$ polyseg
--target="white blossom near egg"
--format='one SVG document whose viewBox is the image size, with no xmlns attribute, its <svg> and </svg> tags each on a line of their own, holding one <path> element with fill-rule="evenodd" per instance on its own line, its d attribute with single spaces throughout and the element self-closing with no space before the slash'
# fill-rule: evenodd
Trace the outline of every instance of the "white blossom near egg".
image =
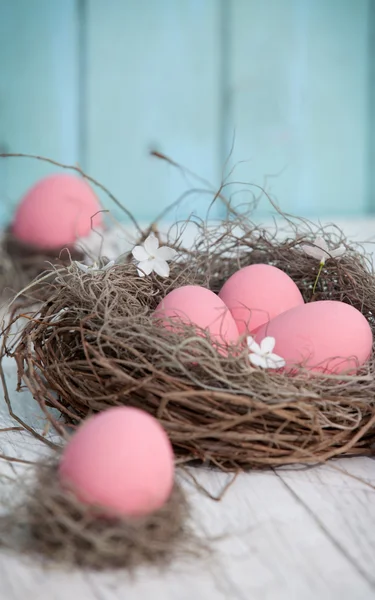
<svg viewBox="0 0 375 600">
<path fill-rule="evenodd" d="M 247 342 L 250 353 L 249 352 L 249 361 L 255 366 L 265 369 L 278 369 L 284 367 L 285 363 L 284 359 L 273 352 L 276 342 L 275 338 L 268 336 L 266 337 L 258 344 L 252 336 L 247 336 Z"/>
<path fill-rule="evenodd" d="M 159 247 L 159 241 L 153 232 L 146 238 L 144 244 L 135 246 L 132 252 L 133 256 L 138 263 L 137 267 L 139 276 L 143 277 L 152 273 L 153 271 L 160 276 L 165 278 L 169 276 L 170 268 L 167 262 L 173 260 L 177 255 L 177 251 L 167 246 L 163 246 Z"/>
<path fill-rule="evenodd" d="M 305 244 L 301 246 L 302 249 L 307 255 L 319 260 L 319 268 L 313 287 L 313 294 L 315 294 L 317 284 L 326 261 L 330 259 L 339 258 L 345 253 L 345 246 L 340 246 L 335 249 L 330 249 L 327 243 L 322 237 L 318 236 L 310 246 Z"/>
<path fill-rule="evenodd" d="M 319 260 L 320 264 L 324 266 L 325 263 L 328 259 L 341 257 L 345 252 L 345 246 L 340 246 L 335 249 L 330 249 L 325 241 L 322 237 L 318 236 L 311 245 L 305 244 L 301 246 L 302 250 L 308 255 Z"/>
</svg>

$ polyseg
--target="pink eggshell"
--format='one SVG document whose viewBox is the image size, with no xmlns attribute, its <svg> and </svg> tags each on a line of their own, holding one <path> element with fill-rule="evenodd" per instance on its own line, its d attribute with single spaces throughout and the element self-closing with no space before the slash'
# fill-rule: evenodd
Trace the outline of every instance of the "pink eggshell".
<svg viewBox="0 0 375 600">
<path fill-rule="evenodd" d="M 162 507 L 171 494 L 174 478 L 174 458 L 172 448 L 166 433 L 158 422 L 150 415 L 138 409 L 129 407 L 116 407 L 94 416 L 84 422 L 69 441 L 62 455 L 59 471 L 61 483 L 75 492 L 78 498 L 85 503 L 101 506 L 109 515 L 130 516 L 139 516 L 148 514 Z"/>
<path fill-rule="evenodd" d="M 177 288 L 168 294 L 160 303 L 155 312 L 155 317 L 165 319 L 175 319 L 185 324 L 192 324 L 197 326 L 202 329 L 207 330 L 212 338 L 216 339 L 220 344 L 227 345 L 237 343 L 239 335 L 236 324 L 230 312 L 227 307 L 219 297 L 211 291 L 203 287 L 190 285 Z M 164 326 L 171 327 L 170 322 L 165 321 Z"/>
<path fill-rule="evenodd" d="M 100 212 L 92 219 L 93 215 L 101 210 L 99 202 L 91 188 L 85 180 L 68 174 L 54 174 L 39 181 L 28 191 L 21 201 L 16 211 L 12 226 L 12 232 L 19 241 L 41 248 L 60 248 L 73 245 L 78 238 L 87 236 L 90 232 L 92 227 L 101 227 L 102 219 Z"/>
<path fill-rule="evenodd" d="M 276 317 L 257 331 L 254 337 L 258 343 L 266 336 L 274 337 L 276 341 L 274 352 L 286 361 L 286 369 L 291 370 L 298 364 L 312 371 L 331 373 L 351 372 L 356 370 L 368 360 L 372 350 L 373 338 L 370 326 L 365 317 L 356 309 L 348 304 L 336 301 L 318 301 L 294 308 Z"/>
<path fill-rule="evenodd" d="M 241 269 L 232 275 L 226 282 L 219 293 L 219 297 L 229 308 L 235 320 L 239 333 L 251 332 L 278 315 L 294 307 L 305 304 L 298 288 L 291 278 L 278 268 L 263 264 L 255 264 Z"/>
</svg>

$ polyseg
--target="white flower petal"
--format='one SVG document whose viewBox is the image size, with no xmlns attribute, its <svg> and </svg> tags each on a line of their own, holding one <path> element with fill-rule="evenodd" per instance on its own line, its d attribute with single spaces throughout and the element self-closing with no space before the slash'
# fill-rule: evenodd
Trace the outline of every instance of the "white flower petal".
<svg viewBox="0 0 375 600">
<path fill-rule="evenodd" d="M 328 246 L 325 240 L 320 236 L 316 237 L 313 243 L 315 247 L 316 247 L 321 250 L 324 254 L 327 254 L 328 252 Z"/>
<path fill-rule="evenodd" d="M 148 275 L 153 272 L 154 266 L 154 261 L 152 260 L 146 260 L 140 262 L 137 267 L 138 273 L 141 277 Z"/>
<path fill-rule="evenodd" d="M 149 256 L 154 257 L 156 256 L 156 253 L 159 247 L 159 242 L 157 238 L 154 233 L 151 233 L 147 238 L 144 243 L 143 245 L 145 250 L 148 254 Z"/>
<path fill-rule="evenodd" d="M 324 265 L 326 260 L 334 256 L 336 251 L 330 251 L 326 242 L 321 236 L 318 236 L 310 246 L 305 244 L 301 246 L 302 250 L 308 255 L 319 260 Z M 340 248 L 337 256 L 342 254 L 345 250 Z"/>
<path fill-rule="evenodd" d="M 86 273 L 90 268 L 90 267 L 84 264 L 77 261 L 74 261 L 76 266 L 82 271 Z"/>
<path fill-rule="evenodd" d="M 178 255 L 177 251 L 173 249 L 166 246 L 165 246 L 158 248 L 158 249 L 156 253 L 156 258 L 161 260 L 168 261 L 172 260 Z"/>
<path fill-rule="evenodd" d="M 251 353 L 250 355 L 249 353 L 249 359 L 251 363 L 255 366 L 257 366 L 263 368 L 267 368 L 267 363 L 266 358 L 260 355 Z"/>
<path fill-rule="evenodd" d="M 254 339 L 252 336 L 248 336 L 247 339 L 247 344 L 250 351 L 257 354 L 263 354 L 259 345 Z"/>
<path fill-rule="evenodd" d="M 267 354 L 272 352 L 275 346 L 276 341 L 274 337 L 268 336 L 263 339 L 260 343 L 260 349 L 262 354 Z"/>
<path fill-rule="evenodd" d="M 132 253 L 133 257 L 138 261 L 146 261 L 149 257 L 149 256 L 144 247 L 138 245 L 133 248 Z"/>
<path fill-rule="evenodd" d="M 101 269 L 105 271 L 111 268 L 115 265 L 115 261 L 113 260 L 110 261 Z"/>
<path fill-rule="evenodd" d="M 278 369 L 284 367 L 286 363 L 284 359 L 279 356 L 275 354 L 271 353 L 272 354 L 267 355 L 266 360 L 267 364 L 267 368 L 276 369 Z"/>
<path fill-rule="evenodd" d="M 317 248 L 313 246 L 306 245 L 302 245 L 301 247 L 302 249 L 307 255 L 312 257 L 320 261 L 328 257 L 324 251 L 319 248 Z"/>
<path fill-rule="evenodd" d="M 160 276 L 165 278 L 169 276 L 170 269 L 168 264 L 165 260 L 161 260 L 157 259 L 154 262 L 153 268 L 155 272 L 156 273 Z"/>
<path fill-rule="evenodd" d="M 330 252 L 331 257 L 336 258 L 340 257 L 341 256 L 345 253 L 346 249 L 344 246 L 341 246 L 331 251 Z"/>
</svg>

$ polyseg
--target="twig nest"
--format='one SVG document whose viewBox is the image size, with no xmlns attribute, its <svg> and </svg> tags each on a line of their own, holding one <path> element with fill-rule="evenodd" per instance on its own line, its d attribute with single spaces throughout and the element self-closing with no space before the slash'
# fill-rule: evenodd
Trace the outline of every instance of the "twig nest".
<svg viewBox="0 0 375 600">
<path fill-rule="evenodd" d="M 101 228 L 102 220 L 100 204 L 93 190 L 84 179 L 65 173 L 57 173 L 41 179 L 27 191 L 17 207 L 11 224 L 1 242 L 0 294 L 4 293 L 6 288 L 17 292 L 25 287 L 38 276 L 51 268 L 51 265 L 58 266 L 70 264 L 71 259 L 79 261 L 84 259 L 84 253 L 78 248 L 77 243 L 88 238 L 94 227 Z"/>
<path fill-rule="evenodd" d="M 59 247 L 46 249 L 42 249 L 18 240 L 9 229 L 2 237 L 0 244 L 0 296 L 6 294 L 11 295 L 11 293 L 18 292 L 24 289 L 40 275 L 50 270 L 52 265 L 57 267 L 68 266 L 72 260 L 84 260 L 84 253 L 74 247 L 63 248 Z M 37 284 L 33 288 L 33 294 L 36 295 Z"/>
<path fill-rule="evenodd" d="M 141 517 L 109 517 L 103 515 L 103 509 L 90 506 L 78 500 L 75 494 L 67 492 L 60 484 L 57 462 L 41 464 L 38 468 L 36 481 L 28 485 L 21 481 L 19 492 L 14 496 L 20 499 L 15 507 L 14 498 L 8 513 L 0 517 L 0 530 L 1 544 L 11 550 L 24 553 L 65 568 L 85 568 L 99 570 L 119 568 L 131 570 L 145 564 L 161 566 L 167 565 L 180 554 L 187 554 L 200 552 L 199 545 L 190 530 L 188 505 L 180 487 L 176 483 L 166 503 L 156 511 Z"/>
<path fill-rule="evenodd" d="M 317 373 L 301 368 L 291 375 L 279 366 L 285 362 L 279 347 L 259 339 L 227 347 L 227 352 L 219 352 L 209 330 L 182 322 L 165 328 L 155 321 L 155 309 L 180 286 L 202 286 L 217 295 L 227 280 L 242 268 L 260 264 L 276 267 L 290 277 L 307 304 L 325 301 L 344 303 L 358 312 L 368 331 L 374 331 L 375 281 L 371 263 L 360 249 L 349 245 L 340 234 L 312 230 L 302 235 L 297 232 L 285 241 L 280 241 L 272 234 L 260 230 L 242 216 L 239 222 L 225 223 L 216 232 L 203 226 L 194 248 L 178 248 L 178 260 L 171 264 L 169 276 L 164 278 L 156 273 L 141 276 L 130 255 L 108 269 L 84 273 L 74 265 L 59 273 L 52 286 L 45 285 L 45 302 L 15 340 L 5 331 L 5 350 L 16 357 L 20 381 L 28 387 L 58 431 L 63 431 L 63 424 L 46 411 L 48 406 L 58 409 L 66 421 L 76 426 L 93 412 L 100 412 L 119 405 L 138 407 L 156 417 L 168 434 L 178 461 L 208 464 L 231 471 L 296 463 L 315 463 L 336 456 L 369 454 L 375 441 L 375 363 L 373 349 L 368 361 L 353 373 Z M 320 262 L 302 248 L 316 244 L 317 233 L 326 239 L 326 249 L 319 249 Z M 340 245 L 346 248 L 338 260 L 330 258 L 329 249 Z M 251 361 L 248 353 L 256 348 L 259 356 Z M 290 310 L 309 309 L 302 305 Z"/>
<path fill-rule="evenodd" d="M 172 491 L 174 478 L 174 459 L 171 444 L 166 434 L 158 422 L 150 415 L 136 408 L 124 407 L 115 407 L 85 420 L 69 442 L 63 453 L 60 464 L 59 473 L 62 485 L 76 494 L 81 501 L 91 505 L 101 506 L 106 515 L 114 516 L 137 517 L 149 514 L 161 508 L 167 501 Z"/>
</svg>

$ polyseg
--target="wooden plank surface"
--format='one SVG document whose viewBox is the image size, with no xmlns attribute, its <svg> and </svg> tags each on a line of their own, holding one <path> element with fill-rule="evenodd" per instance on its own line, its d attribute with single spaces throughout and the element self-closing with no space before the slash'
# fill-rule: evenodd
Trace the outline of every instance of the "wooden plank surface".
<svg viewBox="0 0 375 600">
<path fill-rule="evenodd" d="M 279 471 L 278 475 L 286 487 L 296 499 L 313 517 L 317 525 L 340 551 L 375 590 L 374 558 L 375 554 L 375 528 L 368 525 L 375 522 L 375 463 L 373 458 L 341 459 L 338 464 L 334 462 L 319 469 L 312 469 Z M 355 474 L 359 479 L 353 479 L 350 474 Z"/>
<path fill-rule="evenodd" d="M 196 561 L 176 561 L 165 573 L 145 568 L 137 572 L 134 581 L 126 573 L 104 574 L 76 572 L 65 573 L 57 569 L 43 570 L 39 565 L 2 552 L 0 558 L 1 600 L 22 600 L 29 596 L 36 600 L 65 600 L 69 598 L 84 600 L 145 600 L 150 596 L 158 600 L 190 600 L 195 597 L 204 600 L 366 600 L 375 597 L 375 463 L 373 459 L 357 458 L 335 461 L 316 468 L 293 467 L 271 472 L 241 474 L 228 490 L 221 502 L 215 502 L 199 491 L 184 471 L 180 475 L 192 507 L 193 521 L 199 534 L 210 540 L 213 552 L 210 557 Z M 42 415 L 27 391 L 16 395 L 16 372 L 14 362 L 7 357 L 4 367 L 14 409 L 27 422 L 41 429 L 43 425 Z M 4 433 L 0 434 L 0 453 L 34 459 L 47 450 L 24 433 Z M 212 494 L 218 495 L 228 481 L 228 475 L 196 469 L 191 471 L 202 486 Z M 341 223 L 347 234 L 358 239 L 370 239 L 373 235 L 373 224 L 369 222 Z M 7 481 L 1 475 L 9 473 L 9 466 L 0 460 L 0 496 L 9 492 Z M 5 403 L 0 402 L 0 427 L 10 423 Z"/>
<path fill-rule="evenodd" d="M 82 572 L 65 573 L 55 569 L 43 570 L 36 564 L 2 552 L 0 558 L 1 600 L 23 600 L 27 595 L 36 600 L 65 600 L 70 597 L 85 600 L 145 600 L 150 596 L 162 600 L 190 600 L 193 596 L 203 600 L 316 600 L 363 600 L 375 597 L 374 558 L 375 528 L 374 461 L 367 459 L 350 459 L 311 469 L 285 469 L 276 473 L 272 472 L 241 474 L 228 490 L 221 502 L 215 502 L 198 490 L 185 471 L 180 475 L 192 505 L 194 522 L 198 532 L 211 540 L 213 554 L 204 560 L 178 561 L 165 572 L 142 568 L 132 580 L 124 573 L 102 575 Z M 0 433 L 0 451 L 24 458 L 39 456 L 46 449 L 22 432 Z M 192 471 L 202 486 L 213 494 L 219 495 L 229 476 L 219 473 L 196 469 Z M 40 424 L 40 417 L 30 396 L 25 392 L 15 406 L 19 414 L 24 414 L 28 420 Z M 14 385 L 16 376 L 10 361 L 6 369 L 10 390 Z M 5 406 L 1 405 L 2 424 L 9 423 Z M 365 481 L 361 481 L 335 470 L 336 466 Z M 4 479 L 0 476 L 0 495 L 6 491 Z M 4 462 L 0 462 L 1 475 L 9 468 Z"/>
</svg>

